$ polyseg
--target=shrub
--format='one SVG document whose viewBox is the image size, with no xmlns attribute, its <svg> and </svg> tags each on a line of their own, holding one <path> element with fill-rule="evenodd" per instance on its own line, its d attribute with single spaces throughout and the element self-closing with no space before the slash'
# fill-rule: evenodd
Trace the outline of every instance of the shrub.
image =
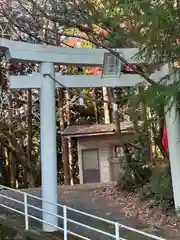
<svg viewBox="0 0 180 240">
<path fill-rule="evenodd" d="M 165 209 L 173 206 L 173 193 L 171 177 L 170 170 L 170 166 L 168 165 L 169 166 L 162 167 L 154 170 L 154 174 L 152 176 L 150 187 L 154 199 L 157 203 L 162 205 L 163 209 Z"/>
<path fill-rule="evenodd" d="M 127 169 L 124 169 L 123 173 L 120 174 L 119 179 L 118 185 L 123 189 L 128 191 L 130 192 L 134 192 L 136 190 L 136 186 L 137 187 L 135 182 L 135 178 L 131 169 L 129 168 L 125 168 Z"/>
<path fill-rule="evenodd" d="M 151 170 L 151 168 L 147 165 L 145 166 L 134 162 L 134 163 L 130 165 L 126 165 L 120 175 L 118 184 L 121 188 L 130 192 L 133 192 L 139 189 L 140 188 L 142 188 L 142 186 L 148 183 L 152 173 Z"/>
<path fill-rule="evenodd" d="M 140 194 L 142 200 L 152 199 L 154 205 L 160 205 L 162 208 L 162 210 L 168 210 L 173 207 L 173 192 L 171 178 L 170 170 L 170 166 L 168 165 L 164 166 L 153 168 L 152 175 L 149 185 L 148 183 L 144 188 L 141 189 Z"/>
<path fill-rule="evenodd" d="M 124 142 L 124 149 L 125 157 L 124 162 L 121 167 L 123 170 L 120 175 L 118 185 L 119 183 L 120 187 L 128 191 L 133 191 L 137 190 L 147 183 L 149 180 L 152 174 L 150 166 L 148 164 L 148 160 L 147 155 L 148 157 L 148 152 L 145 147 L 141 148 L 137 147 L 137 148 L 132 147 L 128 142 Z"/>
</svg>

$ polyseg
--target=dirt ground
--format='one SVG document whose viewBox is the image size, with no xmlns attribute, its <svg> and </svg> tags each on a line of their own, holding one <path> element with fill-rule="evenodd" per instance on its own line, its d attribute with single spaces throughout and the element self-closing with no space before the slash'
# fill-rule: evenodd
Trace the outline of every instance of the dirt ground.
<svg viewBox="0 0 180 240">
<path fill-rule="evenodd" d="M 151 233 L 156 234 L 159 236 L 169 239 L 180 239 L 180 218 L 173 216 L 169 216 L 162 212 L 157 208 L 149 209 L 146 202 L 142 203 L 139 199 L 137 195 L 128 194 L 124 192 L 120 192 L 116 187 L 116 183 L 110 183 L 108 184 L 90 184 L 70 186 L 69 187 L 65 186 L 59 189 L 60 199 L 61 202 L 66 204 L 77 208 L 109 219 L 116 220 L 126 225 Z"/>
<path fill-rule="evenodd" d="M 107 184 L 89 184 L 70 186 L 62 186 L 58 188 L 59 199 L 59 203 L 68 205 L 79 210 L 83 211 L 106 218 L 112 220 L 120 222 L 122 224 L 150 233 L 157 235 L 166 239 L 173 240 L 180 240 L 180 218 L 173 216 L 169 216 L 163 213 L 157 208 L 149 209 L 146 202 L 142 203 L 139 199 L 137 195 L 128 194 L 124 192 L 118 190 L 115 183 L 109 183 Z M 37 195 L 37 196 L 41 196 L 41 189 L 29 189 L 24 191 Z M 138 237 L 133 237 L 128 235 L 127 239 L 141 239 Z"/>
</svg>

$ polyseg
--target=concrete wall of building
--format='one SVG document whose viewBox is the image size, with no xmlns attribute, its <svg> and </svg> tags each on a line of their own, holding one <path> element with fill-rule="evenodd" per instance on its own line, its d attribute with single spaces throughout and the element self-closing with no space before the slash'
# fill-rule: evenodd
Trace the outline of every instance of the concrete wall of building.
<svg viewBox="0 0 180 240">
<path fill-rule="evenodd" d="M 99 157 L 100 177 L 100 182 L 104 182 L 117 181 L 118 179 L 120 164 L 111 164 L 111 162 L 109 159 L 113 157 L 113 148 L 114 146 L 118 146 L 123 144 L 124 139 L 128 139 L 132 138 L 132 134 L 122 134 L 121 138 L 114 136 L 116 135 L 111 135 L 84 137 L 79 138 L 77 142 L 78 146 L 78 162 L 79 166 L 80 182 L 82 185 L 83 181 L 83 167 L 82 150 L 87 149 L 98 149 L 99 153 Z"/>
</svg>

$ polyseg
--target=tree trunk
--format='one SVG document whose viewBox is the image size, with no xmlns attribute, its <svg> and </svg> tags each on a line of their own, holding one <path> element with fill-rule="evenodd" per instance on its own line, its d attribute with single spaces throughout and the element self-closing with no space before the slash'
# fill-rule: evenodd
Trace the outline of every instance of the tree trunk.
<svg viewBox="0 0 180 240">
<path fill-rule="evenodd" d="M 37 175 L 33 174 L 29 172 L 27 172 L 28 187 L 32 188 L 39 187 L 40 187 L 39 180 L 38 183 L 37 185 L 37 179 L 40 180 L 38 179 L 38 175 L 39 175 L 41 174 L 36 173 Z"/>
<path fill-rule="evenodd" d="M 16 169 L 17 167 L 15 161 L 15 160 L 11 151 L 9 151 L 9 158 L 10 174 L 10 185 L 12 188 L 16 188 L 16 177 L 17 169 Z M 13 107 L 13 103 L 12 98 L 10 93 L 8 98 L 9 102 L 9 108 L 8 115 L 10 124 L 11 123 L 13 116 L 12 111 Z M 11 145 L 11 142 L 9 142 L 9 145 Z"/>
<path fill-rule="evenodd" d="M 68 153 L 69 167 L 70 183 L 72 186 L 75 182 L 75 179 L 73 178 L 74 174 L 73 175 L 74 171 L 73 156 L 72 141 L 71 137 L 69 138 L 68 139 Z M 67 122 L 67 126 L 70 126 L 71 124 L 71 111 L 70 106 L 69 102 L 70 104 L 71 95 L 68 90 L 67 92 L 66 90 L 66 100 L 67 106 L 66 110 Z"/>
<path fill-rule="evenodd" d="M 99 124 L 99 119 L 100 121 L 99 115 L 98 106 L 97 102 L 94 101 L 93 103 L 94 107 L 95 115 L 96 124 Z M 93 97 L 95 99 L 97 99 L 96 94 L 97 96 L 97 90 L 95 87 Z"/>
<path fill-rule="evenodd" d="M 70 183 L 69 166 L 68 149 L 68 139 L 63 137 L 61 137 L 61 144 L 62 158 L 64 170 L 64 183 L 65 185 L 69 185 Z M 58 93 L 59 103 L 59 108 L 61 108 L 62 109 L 63 105 L 64 95 L 64 91 L 63 89 L 59 89 Z M 62 110 L 60 116 L 60 131 L 63 132 L 65 128 L 65 122 L 64 115 L 64 111 Z"/>
<path fill-rule="evenodd" d="M 109 124 L 110 122 L 110 115 L 109 104 L 106 102 L 104 102 L 104 122 L 105 124 Z M 105 101 L 109 101 L 108 91 L 109 90 L 105 87 L 102 88 L 103 96 L 103 100 Z"/>
<path fill-rule="evenodd" d="M 121 132 L 120 125 L 120 117 L 118 109 L 119 106 L 117 102 L 115 102 L 117 98 L 117 96 L 115 91 L 116 90 L 112 88 L 109 90 L 110 98 L 111 99 L 113 100 L 113 121 L 115 124 L 115 129 L 117 134 L 119 134 L 119 137 Z"/>
<path fill-rule="evenodd" d="M 11 176 L 10 165 L 8 164 L 9 162 L 9 153 L 10 153 L 7 148 L 4 148 L 2 143 L 1 145 L 4 149 L 5 150 L 4 153 L 4 158 L 3 173 L 3 182 L 2 184 L 6 186 L 11 187 Z"/>
<path fill-rule="evenodd" d="M 29 89 L 27 91 L 27 132 L 28 136 L 26 137 L 28 137 L 27 146 L 27 161 L 30 165 L 32 161 L 32 91 L 33 90 Z M 24 168 L 24 176 L 25 174 L 24 178 L 26 179 L 26 185 L 27 183 L 27 170 L 28 169 Z"/>
<path fill-rule="evenodd" d="M 74 173 L 75 169 L 74 169 L 73 154 L 73 150 L 72 139 L 70 138 L 68 138 L 68 145 L 69 159 L 70 176 L 70 184 L 73 185 L 75 184 L 75 180 L 74 178 L 75 174 Z"/>
</svg>

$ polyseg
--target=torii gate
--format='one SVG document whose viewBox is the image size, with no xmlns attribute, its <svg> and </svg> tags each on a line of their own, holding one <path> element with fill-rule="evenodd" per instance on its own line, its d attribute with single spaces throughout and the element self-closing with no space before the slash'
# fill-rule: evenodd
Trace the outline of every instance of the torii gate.
<svg viewBox="0 0 180 240">
<path fill-rule="evenodd" d="M 21 42 L 13 41 L 5 39 L 0 39 L 0 49 L 4 51 L 6 58 L 15 61 L 23 61 L 40 63 L 40 72 L 25 76 L 10 76 L 11 88 L 40 88 L 40 119 L 41 139 L 40 143 L 41 147 L 41 160 L 42 182 L 42 197 L 46 202 L 43 201 L 42 207 L 46 212 L 43 212 L 43 220 L 57 226 L 58 222 L 57 213 L 58 215 L 58 209 L 56 205 L 57 201 L 57 181 L 56 132 L 55 88 L 60 86 L 57 82 L 69 88 L 111 87 L 124 87 L 133 86 L 144 81 L 144 79 L 138 75 L 132 75 L 128 74 L 120 76 L 121 62 L 105 50 L 103 49 L 76 49 L 66 48 Z M 168 133 L 170 158 L 171 164 L 172 178 L 174 193 L 175 204 L 176 208 L 180 206 L 180 162 L 179 158 L 180 154 L 180 117 L 176 113 L 176 106 L 174 105 L 166 116 L 167 129 Z M 103 76 L 74 75 L 72 76 L 55 73 L 55 69 L 54 64 L 69 65 L 100 66 L 104 65 L 103 69 L 104 71 Z M 140 51 L 136 48 L 127 48 L 125 49 L 116 49 L 116 51 L 120 53 L 126 61 L 133 64 L 134 63 L 145 62 L 142 60 L 136 60 L 132 57 Z M 158 71 L 150 76 L 154 81 L 158 81 L 170 72 L 166 64 L 160 71 Z M 55 231 L 56 228 L 43 223 L 43 231 Z M 111 61 L 115 61 L 116 65 L 114 69 Z M 48 74 L 57 81 L 56 82 L 46 75 Z M 54 214 L 53 216 L 47 213 L 48 211 Z M 55 203 L 54 205 L 47 202 Z M 111 60 L 109 62 L 109 56 Z"/>
</svg>

